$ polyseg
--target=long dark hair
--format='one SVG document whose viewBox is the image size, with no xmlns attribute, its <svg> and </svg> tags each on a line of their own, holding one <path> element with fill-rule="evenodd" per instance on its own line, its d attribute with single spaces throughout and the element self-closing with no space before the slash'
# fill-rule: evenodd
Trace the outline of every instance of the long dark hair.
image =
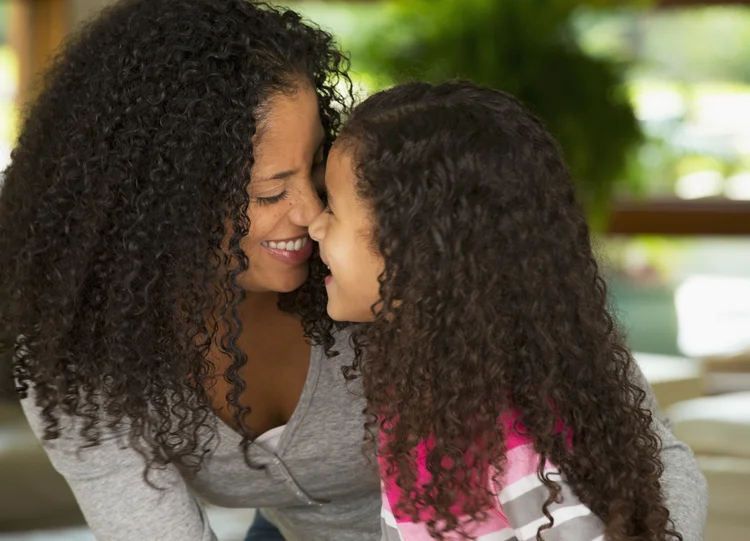
<svg viewBox="0 0 750 541">
<path fill-rule="evenodd" d="M 591 247 L 589 231 L 559 148 L 544 126 L 510 95 L 465 82 L 450 82 L 435 86 L 423 83 L 407 84 L 372 96 L 355 110 L 335 143 L 351 152 L 357 173 L 359 195 L 372 208 L 374 223 L 373 243 L 386 262 L 380 285 L 381 300 L 374 323 L 353 326 L 352 337 L 358 352 L 349 376 L 361 375 L 367 400 L 368 426 L 387 435 L 379 451 L 404 495 L 399 510 L 418 520 L 420 508 L 434 508 L 437 517 L 426 524 L 437 539 L 459 528 L 454 506 L 478 520 L 490 505 L 490 492 L 476 489 L 478 464 L 503 470 L 506 434 L 497 427 L 502 415 L 512 413 L 529 434 L 542 462 L 556 463 L 578 496 L 606 523 L 606 538 L 611 541 L 682 539 L 674 531 L 662 498 L 660 448 L 643 392 L 630 379 L 633 360 L 607 309 L 607 293 Z M 425 462 L 433 480 L 421 487 L 416 481 L 413 452 L 417 444 L 435 437 Z M 544 511 L 560 494 L 561 486 L 548 477 L 543 480 L 550 493 Z"/>
<path fill-rule="evenodd" d="M 247 357 L 235 344 L 241 327 L 235 310 L 244 297 L 236 278 L 249 267 L 239 243 L 251 225 L 247 219 L 249 170 L 253 162 L 252 142 L 264 103 L 277 92 L 295 92 L 301 77 L 311 83 L 319 95 L 320 115 L 330 145 L 351 97 L 347 58 L 341 54 L 329 34 L 302 22 L 296 13 L 245 0 L 124 0 L 103 12 L 68 41 L 42 81 L 41 94 L 28 109 L 0 196 L 0 362 L 12 365 L 21 398 L 32 389 L 45 424 L 45 439 L 57 438 L 62 414 L 82 418 L 82 444 L 95 446 L 102 429 L 128 428 L 130 443 L 145 455 L 149 466 L 170 461 L 195 473 L 207 448 L 199 429 L 212 426 L 206 385 L 217 368 L 205 358 L 212 343 L 220 343 L 232 360 L 224 375 L 233 383 L 227 400 L 239 427 L 244 427 L 245 447 L 253 436 L 242 421 L 249 409 L 237 403 L 245 385 L 237 373 Z M 310 279 L 301 289 L 280 299 L 281 308 L 300 314 L 307 336 L 329 345 L 321 264 L 313 258 Z M 228 250 L 221 247 L 226 235 L 230 235 Z"/>
</svg>

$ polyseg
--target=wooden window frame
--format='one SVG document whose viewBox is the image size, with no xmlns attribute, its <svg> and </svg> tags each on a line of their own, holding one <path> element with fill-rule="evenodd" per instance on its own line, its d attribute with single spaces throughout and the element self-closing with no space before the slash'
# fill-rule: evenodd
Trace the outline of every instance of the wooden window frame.
<svg viewBox="0 0 750 541">
<path fill-rule="evenodd" d="M 613 207 L 607 231 L 612 234 L 635 235 L 643 234 L 683 236 L 687 235 L 726 236 L 750 236 L 750 201 L 739 201 L 719 199 L 681 200 L 669 198 L 632 201 L 624 200 L 616 201 Z"/>
<path fill-rule="evenodd" d="M 623 200 L 615 201 L 610 218 L 608 232 L 612 234 L 634 235 L 643 234 L 689 236 L 750 236 L 750 201 L 739 201 L 720 199 L 680 200 L 676 198 L 657 198 L 643 201 Z M 750 0 L 659 0 L 656 7 L 666 9 L 672 8 L 727 5 L 750 5 Z"/>
<path fill-rule="evenodd" d="M 750 5 L 750 0 L 659 0 L 658 7 L 666 8 L 673 7 L 680 7 L 722 5 Z"/>
<path fill-rule="evenodd" d="M 34 80 L 45 68 L 68 32 L 70 25 L 70 0 L 11 0 L 10 8 L 11 30 L 9 37 L 10 45 L 19 57 L 19 78 L 18 101 L 21 106 L 30 98 Z"/>
<path fill-rule="evenodd" d="M 750 201 L 704 200 L 651 199 L 645 201 L 619 200 L 614 203 L 608 229 L 611 234 L 635 235 L 640 234 L 673 235 L 750 235 Z M 42 71 L 69 30 L 71 22 L 71 0 L 11 0 L 11 45 L 16 49 L 21 64 L 19 102 L 27 101 L 32 79 Z M 750 5 L 750 0 L 659 0 L 657 7 L 668 8 L 707 5 Z"/>
</svg>

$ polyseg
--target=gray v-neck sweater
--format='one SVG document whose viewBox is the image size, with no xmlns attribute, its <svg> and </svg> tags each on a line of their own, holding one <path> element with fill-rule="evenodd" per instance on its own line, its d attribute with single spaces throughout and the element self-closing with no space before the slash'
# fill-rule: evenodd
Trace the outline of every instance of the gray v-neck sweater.
<svg viewBox="0 0 750 541">
<path fill-rule="evenodd" d="M 112 436 L 96 447 L 76 454 L 80 441 L 76 427 L 66 430 L 62 438 L 44 444 L 52 463 L 70 484 L 88 522 L 99 541 L 211 541 L 215 539 L 198 500 L 229 508 L 261 508 L 264 515 L 280 529 L 287 541 L 380 541 L 380 491 L 376 461 L 365 459 L 362 450 L 364 400 L 358 382 L 345 383 L 340 366 L 351 363 L 352 355 L 343 335 L 336 347 L 342 354 L 332 359 L 326 358 L 321 348 L 313 348 L 308 375 L 299 402 L 280 439 L 276 453 L 271 453 L 256 445 L 249 447 L 252 462 L 266 466 L 261 470 L 248 469 L 239 446 L 240 436 L 217 418 L 218 438 L 210 455 L 198 475 L 192 479 L 184 478 L 174 466 L 154 472 L 150 478 L 165 490 L 157 491 L 143 481 L 144 462 L 141 456 L 126 445 L 121 437 Z M 652 391 L 638 371 L 633 378 L 648 392 L 655 415 L 655 428 L 663 444 L 662 457 L 665 467 L 662 483 L 671 516 L 685 541 L 701 541 L 708 507 L 706 483 L 689 448 L 675 439 L 660 418 Z M 39 436 L 43 431 L 39 414 L 30 398 L 23 405 L 29 421 Z"/>
<path fill-rule="evenodd" d="M 75 427 L 65 431 L 63 438 L 43 443 L 52 463 L 70 484 L 89 524 L 99 541 L 210 541 L 215 539 L 197 499 L 219 506 L 233 508 L 262 508 L 263 515 L 276 525 L 288 541 L 380 541 L 380 488 L 376 461 L 365 459 L 362 446 L 364 401 L 359 383 L 344 381 L 340 366 L 352 363 L 352 352 L 339 339 L 339 356 L 328 360 L 321 348 L 313 348 L 307 378 L 297 406 L 283 431 L 274 454 L 257 445 L 250 445 L 249 456 L 253 464 L 265 467 L 259 470 L 247 467 L 240 446 L 241 436 L 217 418 L 218 437 L 208 458 L 195 478 L 184 478 L 175 467 L 153 472 L 150 479 L 167 490 L 156 491 L 143 481 L 144 462 L 141 455 L 126 446 L 121 438 L 111 437 L 95 448 L 83 450 L 78 458 L 75 452 L 80 443 Z M 41 418 L 28 398 L 23 404 L 27 417 L 38 436 L 43 432 Z"/>
</svg>

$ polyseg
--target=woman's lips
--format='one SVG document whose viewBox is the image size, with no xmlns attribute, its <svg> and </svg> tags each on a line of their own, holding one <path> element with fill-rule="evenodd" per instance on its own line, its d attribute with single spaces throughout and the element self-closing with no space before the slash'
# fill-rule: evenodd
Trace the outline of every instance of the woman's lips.
<svg viewBox="0 0 750 541">
<path fill-rule="evenodd" d="M 309 236 L 305 236 L 283 241 L 265 241 L 261 242 L 261 247 L 268 252 L 270 256 L 279 261 L 291 265 L 298 265 L 307 261 L 311 256 L 313 249 L 313 244 Z"/>
</svg>

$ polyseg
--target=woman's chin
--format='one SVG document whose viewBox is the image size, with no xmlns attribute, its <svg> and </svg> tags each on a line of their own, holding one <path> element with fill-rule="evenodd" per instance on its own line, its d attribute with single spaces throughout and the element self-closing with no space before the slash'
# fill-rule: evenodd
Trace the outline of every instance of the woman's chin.
<svg viewBox="0 0 750 541">
<path fill-rule="evenodd" d="M 257 275 L 250 275 L 240 281 L 240 285 L 248 292 L 266 292 L 289 293 L 298 289 L 305 283 L 309 273 L 309 265 L 305 264 L 293 269 L 289 269 L 285 272 L 280 272 Z"/>
</svg>

